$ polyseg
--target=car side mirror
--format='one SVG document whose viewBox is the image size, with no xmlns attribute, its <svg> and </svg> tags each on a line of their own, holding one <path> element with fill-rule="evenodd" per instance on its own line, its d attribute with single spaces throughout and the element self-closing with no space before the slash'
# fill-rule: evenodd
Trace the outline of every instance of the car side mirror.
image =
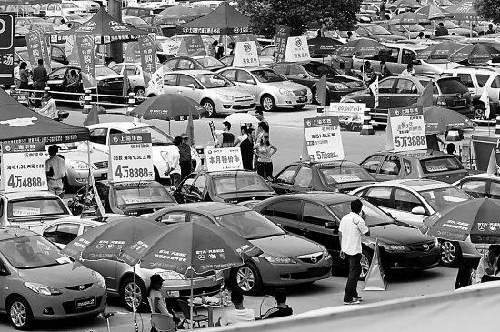
<svg viewBox="0 0 500 332">
<path fill-rule="evenodd" d="M 253 79 L 248 79 L 250 80 L 246 80 L 245 83 L 251 85 L 255 85 L 255 83 Z"/>
<path fill-rule="evenodd" d="M 425 215 L 426 213 L 425 209 L 423 209 L 425 208 L 421 206 L 417 206 L 415 207 L 411 210 L 411 212 L 412 214 L 417 215 Z"/>
<path fill-rule="evenodd" d="M 421 60 L 417 59 L 416 60 L 412 60 L 412 64 L 415 65 L 421 65 L 422 64 Z"/>
</svg>

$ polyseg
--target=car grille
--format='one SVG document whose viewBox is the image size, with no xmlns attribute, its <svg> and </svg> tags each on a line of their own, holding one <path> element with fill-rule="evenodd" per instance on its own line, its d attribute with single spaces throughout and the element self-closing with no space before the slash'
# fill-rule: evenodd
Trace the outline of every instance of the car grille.
<svg viewBox="0 0 500 332">
<path fill-rule="evenodd" d="M 306 96 L 307 94 L 307 90 L 303 89 L 298 89 L 300 90 L 294 90 L 293 92 L 295 96 Z"/>
<path fill-rule="evenodd" d="M 215 286 L 200 288 L 195 288 L 194 290 L 194 294 L 195 296 L 200 295 L 212 295 L 218 293 L 221 289 L 221 285 L 215 285 Z M 180 297 L 190 297 L 190 290 L 188 289 L 186 290 L 181 290 L 180 293 Z"/>
<path fill-rule="evenodd" d="M 451 100 L 447 103 L 449 107 L 465 107 L 466 105 L 466 101 L 465 99 L 462 99 L 458 100 Z"/>
<path fill-rule="evenodd" d="M 317 254 L 313 254 L 301 256 L 297 257 L 300 261 L 306 263 L 311 264 L 315 264 L 320 261 L 323 257 L 323 253 L 315 253 Z"/>
<path fill-rule="evenodd" d="M 96 298 L 96 302 L 95 306 L 82 308 L 84 309 L 77 310 L 75 305 L 75 301 L 69 301 L 63 302 L 63 307 L 65 311 L 66 314 L 70 314 L 86 312 L 91 311 L 99 307 L 102 301 L 103 297 L 101 296 Z"/>
<path fill-rule="evenodd" d="M 250 96 L 245 96 L 243 97 L 235 97 L 235 102 L 253 102 L 254 100 L 254 98 Z"/>
<path fill-rule="evenodd" d="M 429 251 L 435 247 L 435 243 L 433 242 L 428 242 L 430 243 L 426 243 L 415 245 L 408 245 L 409 248 L 415 251 Z"/>
<path fill-rule="evenodd" d="M 243 109 L 254 108 L 255 106 L 255 105 L 253 102 L 252 104 L 246 105 L 235 105 L 234 104 L 233 109 Z"/>
<path fill-rule="evenodd" d="M 103 169 L 108 167 L 108 161 L 102 161 L 94 163 L 94 166 L 98 169 Z"/>
<path fill-rule="evenodd" d="M 91 287 L 94 284 L 92 283 L 87 283 L 89 284 L 84 284 L 75 286 L 65 287 L 67 289 L 77 291 L 82 291 L 86 289 Z"/>
<path fill-rule="evenodd" d="M 296 280 L 305 279 L 318 278 L 323 277 L 331 273 L 331 268 L 329 267 L 312 267 L 303 272 L 292 273 L 288 274 L 281 274 L 281 278 L 284 279 L 292 279 Z"/>
</svg>

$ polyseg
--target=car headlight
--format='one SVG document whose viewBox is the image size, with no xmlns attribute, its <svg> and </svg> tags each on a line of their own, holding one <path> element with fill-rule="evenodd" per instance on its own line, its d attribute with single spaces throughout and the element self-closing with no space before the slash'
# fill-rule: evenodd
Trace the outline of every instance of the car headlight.
<svg viewBox="0 0 500 332">
<path fill-rule="evenodd" d="M 98 287 L 105 288 L 106 288 L 105 278 L 100 274 L 94 271 L 93 275 L 95 278 L 95 283 Z"/>
<path fill-rule="evenodd" d="M 87 163 L 82 161 L 76 160 L 67 159 L 66 162 L 67 166 L 76 170 L 88 170 L 89 168 L 88 164 Z"/>
<path fill-rule="evenodd" d="M 403 251 L 407 250 L 407 247 L 403 245 L 389 245 L 386 247 L 390 250 L 395 251 Z"/>
<path fill-rule="evenodd" d="M 264 257 L 269 263 L 274 264 L 297 264 L 297 262 L 293 259 L 289 257 L 284 257 L 268 256 L 264 256 Z"/>
<path fill-rule="evenodd" d="M 349 89 L 348 86 L 345 85 L 340 83 L 329 83 L 331 84 L 327 85 L 335 90 L 347 90 Z"/>
<path fill-rule="evenodd" d="M 38 294 L 48 296 L 54 296 L 61 295 L 62 293 L 59 289 L 52 287 L 36 283 L 26 282 L 23 284 L 29 289 Z"/>
<path fill-rule="evenodd" d="M 174 271 L 168 270 L 166 270 L 159 273 L 159 274 L 163 279 L 168 280 L 184 280 L 186 279 L 184 275 L 181 274 Z"/>
<path fill-rule="evenodd" d="M 235 99 L 235 97 L 231 95 L 221 95 L 223 94 L 219 95 L 223 100 L 232 101 L 236 100 Z"/>
<path fill-rule="evenodd" d="M 285 89 L 280 88 L 279 91 L 280 94 L 288 96 L 292 96 L 295 94 L 292 91 Z"/>
</svg>

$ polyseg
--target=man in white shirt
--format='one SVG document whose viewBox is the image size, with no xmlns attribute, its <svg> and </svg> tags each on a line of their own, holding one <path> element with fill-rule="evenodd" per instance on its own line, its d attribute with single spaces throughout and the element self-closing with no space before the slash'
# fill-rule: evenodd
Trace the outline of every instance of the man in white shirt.
<svg viewBox="0 0 500 332">
<path fill-rule="evenodd" d="M 65 161 L 62 157 L 57 155 L 59 147 L 55 145 L 53 145 L 48 148 L 49 158 L 45 161 L 45 165 L 47 181 L 48 190 L 58 196 L 63 198 L 64 192 L 64 188 L 63 179 L 66 174 L 66 170 Z"/>
<path fill-rule="evenodd" d="M 223 316 L 219 318 L 218 325 L 222 326 L 233 325 L 237 323 L 253 321 L 255 320 L 255 313 L 253 309 L 248 309 L 244 307 L 243 302 L 244 298 L 242 293 L 234 289 L 231 293 L 231 300 L 234 305 L 234 309 L 231 309 L 224 311 Z"/>
<path fill-rule="evenodd" d="M 345 288 L 344 305 L 359 304 L 362 299 L 358 296 L 357 289 L 357 282 L 361 273 L 361 263 L 362 245 L 361 241 L 362 235 L 369 236 L 369 230 L 366 225 L 364 220 L 361 216 L 363 203 L 358 199 L 351 201 L 351 212 L 342 218 L 339 227 L 341 246 L 341 256 L 348 260 L 349 266 L 349 273 Z"/>
</svg>

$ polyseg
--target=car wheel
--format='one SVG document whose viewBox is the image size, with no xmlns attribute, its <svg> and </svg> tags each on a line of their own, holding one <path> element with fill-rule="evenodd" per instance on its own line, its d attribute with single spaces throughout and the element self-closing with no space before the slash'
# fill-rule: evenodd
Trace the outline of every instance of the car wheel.
<svg viewBox="0 0 500 332">
<path fill-rule="evenodd" d="M 474 119 L 477 120 L 481 120 L 486 119 L 485 114 L 485 109 L 477 106 L 475 106 L 474 109 Z"/>
<path fill-rule="evenodd" d="M 135 282 L 133 276 L 128 276 L 122 283 L 120 290 L 120 296 L 123 304 L 126 309 L 133 312 L 134 306 L 137 312 L 146 300 L 146 289 L 143 281 L 138 277 L 135 278 Z"/>
<path fill-rule="evenodd" d="M 271 111 L 275 110 L 276 107 L 274 98 L 272 96 L 268 95 L 264 95 L 261 99 L 261 105 L 265 112 L 266 111 Z"/>
<path fill-rule="evenodd" d="M 360 262 L 361 266 L 361 273 L 359 279 L 360 280 L 364 281 L 368 273 L 368 271 L 370 267 L 373 255 L 373 253 L 368 249 L 367 248 L 363 248 Z"/>
<path fill-rule="evenodd" d="M 84 108 L 85 102 L 85 95 L 82 94 L 78 96 L 78 104 L 80 108 Z"/>
<path fill-rule="evenodd" d="M 244 265 L 239 267 L 234 271 L 233 275 L 233 279 L 234 287 L 236 288 L 245 294 L 254 295 L 258 294 L 262 289 L 262 281 L 259 273 L 256 267 L 251 263 L 247 263 Z"/>
<path fill-rule="evenodd" d="M 210 117 L 214 117 L 216 114 L 215 104 L 211 100 L 207 99 L 204 99 L 201 103 L 201 105 L 205 110 L 209 118 Z"/>
<path fill-rule="evenodd" d="M 142 87 L 136 87 L 134 93 L 135 91 L 135 95 L 136 99 L 142 100 L 146 98 L 145 95 L 145 89 Z"/>
<path fill-rule="evenodd" d="M 29 330 L 33 323 L 34 319 L 32 311 L 27 301 L 23 298 L 18 296 L 9 301 L 7 308 L 8 317 L 11 324 L 14 328 L 21 330 Z"/>
<path fill-rule="evenodd" d="M 455 266 L 458 262 L 460 258 L 461 254 L 461 251 L 458 243 L 456 242 L 445 240 L 440 240 L 441 246 L 441 264 L 448 267 Z"/>
</svg>

